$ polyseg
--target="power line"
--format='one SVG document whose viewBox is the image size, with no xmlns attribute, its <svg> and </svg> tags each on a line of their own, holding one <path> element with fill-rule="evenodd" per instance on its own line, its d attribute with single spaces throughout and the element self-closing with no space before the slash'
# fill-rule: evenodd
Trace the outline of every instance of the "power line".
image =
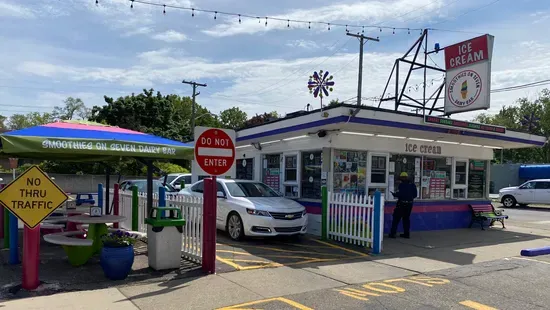
<svg viewBox="0 0 550 310">
<path fill-rule="evenodd" d="M 133 0 L 128 0 L 131 9 L 137 4 L 147 5 L 162 8 L 163 15 L 168 13 L 167 9 L 176 9 L 191 12 L 191 17 L 194 17 L 197 12 L 213 14 L 213 18 L 216 19 L 220 16 L 229 16 L 238 18 L 239 24 L 242 23 L 242 19 L 246 18 L 249 19 L 257 20 L 259 24 L 264 24 L 267 28 L 268 24 L 268 21 L 278 21 L 287 23 L 287 28 L 290 28 L 291 23 L 298 24 L 307 25 L 310 30 L 312 25 L 321 25 L 326 26 L 329 31 L 334 27 L 346 28 L 346 30 L 353 29 L 361 29 L 362 33 L 366 29 L 384 29 L 403 30 L 423 30 L 419 28 L 396 27 L 390 26 L 362 25 L 346 24 L 322 21 L 303 20 L 259 15 L 254 15 L 238 13 L 207 9 L 198 9 L 193 7 L 189 7 L 165 4 L 150 2 L 151 1 Z M 100 1 L 96 0 L 96 4 L 99 5 Z"/>
<path fill-rule="evenodd" d="M 484 8 L 494 4 L 500 1 L 501 0 L 494 0 L 494 1 L 476 8 L 472 9 L 461 14 L 453 18 L 456 20 L 458 18 L 466 15 L 480 10 Z M 446 19 L 446 20 L 441 21 L 434 24 L 429 25 L 431 26 L 438 25 L 450 21 L 450 19 Z M 426 28 L 431 29 L 430 27 L 426 27 Z M 441 28 L 440 31 L 442 31 Z"/>
</svg>

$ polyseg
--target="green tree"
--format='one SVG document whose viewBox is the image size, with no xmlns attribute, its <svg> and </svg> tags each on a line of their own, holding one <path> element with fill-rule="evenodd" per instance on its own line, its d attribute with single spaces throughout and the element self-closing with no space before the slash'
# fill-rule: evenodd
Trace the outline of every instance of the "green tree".
<svg viewBox="0 0 550 310">
<path fill-rule="evenodd" d="M 81 119 L 86 120 L 90 117 L 90 109 L 87 108 L 82 100 L 79 98 L 68 97 L 64 102 L 63 100 L 64 106 L 58 106 L 54 107 L 52 114 L 55 119 L 66 120 L 71 120 L 77 117 Z"/>
<path fill-rule="evenodd" d="M 26 114 L 14 114 L 9 117 L 7 127 L 11 130 L 16 130 L 25 128 L 35 126 L 46 124 L 54 121 L 54 119 L 51 113 L 30 112 Z"/>
<path fill-rule="evenodd" d="M 502 107 L 500 111 L 494 115 L 483 113 L 477 116 L 474 120 L 476 122 L 503 126 L 511 130 L 520 131 L 535 135 L 550 137 L 550 90 L 544 89 L 535 100 L 531 101 L 526 98 L 521 98 L 516 101 L 514 105 Z M 546 145 L 540 148 L 506 149 L 503 154 L 503 160 L 519 163 L 546 163 L 550 162 L 550 146 Z M 541 119 L 530 127 L 523 125 L 522 120 L 526 117 L 530 118 L 531 114 Z M 497 162 L 500 162 L 500 150 L 497 150 L 495 156 Z"/>
<path fill-rule="evenodd" d="M 241 110 L 237 107 L 233 107 L 225 110 L 220 113 L 220 120 L 222 124 L 225 128 L 237 129 L 242 128 L 245 124 L 247 120 L 247 114 Z"/>
<path fill-rule="evenodd" d="M 260 115 L 257 114 L 246 122 L 245 126 L 255 126 L 259 125 L 275 120 L 279 118 L 278 112 L 274 111 L 273 111 L 269 113 L 260 114 Z"/>
<path fill-rule="evenodd" d="M 332 107 L 338 105 L 342 104 L 341 103 L 338 98 L 334 99 L 333 99 L 329 102 L 328 107 Z"/>
</svg>

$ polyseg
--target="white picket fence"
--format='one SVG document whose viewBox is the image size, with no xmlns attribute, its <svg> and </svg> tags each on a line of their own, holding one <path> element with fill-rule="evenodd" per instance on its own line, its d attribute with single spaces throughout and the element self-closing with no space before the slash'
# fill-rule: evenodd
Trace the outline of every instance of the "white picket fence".
<svg viewBox="0 0 550 310">
<path fill-rule="evenodd" d="M 327 228 L 327 232 L 328 238 L 337 241 L 362 246 L 367 246 L 372 247 L 373 242 L 374 216 L 374 200 L 372 196 L 360 195 L 352 195 L 344 193 L 334 193 L 328 192 Z M 381 197 L 381 205 L 384 206 L 383 197 Z M 383 222 L 379 224 L 383 227 Z"/>
<path fill-rule="evenodd" d="M 203 237 L 202 223 L 203 207 L 203 202 L 202 198 L 179 195 L 167 195 L 166 204 L 167 207 L 175 207 L 180 209 L 183 217 L 186 221 L 183 231 L 182 255 L 187 258 L 194 261 L 201 262 L 202 258 L 201 250 Z M 126 220 L 121 223 L 121 227 L 125 229 L 131 230 L 132 226 L 132 191 L 119 191 L 119 201 L 120 215 L 125 216 Z M 147 199 L 147 193 L 138 193 L 138 231 L 147 233 L 147 225 L 145 224 Z M 158 193 L 153 193 L 153 206 L 157 208 L 159 199 Z"/>
</svg>

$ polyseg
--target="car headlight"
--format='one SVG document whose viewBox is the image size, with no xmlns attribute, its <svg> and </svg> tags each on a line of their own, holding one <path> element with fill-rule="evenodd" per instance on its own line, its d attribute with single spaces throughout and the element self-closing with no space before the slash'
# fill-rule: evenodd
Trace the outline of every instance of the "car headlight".
<svg viewBox="0 0 550 310">
<path fill-rule="evenodd" d="M 248 209 L 247 207 L 247 213 L 251 215 L 264 216 L 271 217 L 271 215 L 267 211 L 252 209 Z"/>
<path fill-rule="evenodd" d="M 302 213 L 302 217 L 306 216 L 307 212 L 307 211 L 305 208 Z"/>
</svg>

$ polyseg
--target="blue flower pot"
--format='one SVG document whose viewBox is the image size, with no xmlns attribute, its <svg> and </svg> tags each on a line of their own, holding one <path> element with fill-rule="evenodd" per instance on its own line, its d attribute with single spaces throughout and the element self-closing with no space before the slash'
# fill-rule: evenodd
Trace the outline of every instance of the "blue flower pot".
<svg viewBox="0 0 550 310">
<path fill-rule="evenodd" d="M 126 278 L 129 274 L 132 268 L 134 260 L 134 249 L 132 245 L 125 247 L 103 247 L 100 254 L 100 264 L 104 272 L 104 274 L 108 279 L 115 280 L 122 280 Z"/>
</svg>

